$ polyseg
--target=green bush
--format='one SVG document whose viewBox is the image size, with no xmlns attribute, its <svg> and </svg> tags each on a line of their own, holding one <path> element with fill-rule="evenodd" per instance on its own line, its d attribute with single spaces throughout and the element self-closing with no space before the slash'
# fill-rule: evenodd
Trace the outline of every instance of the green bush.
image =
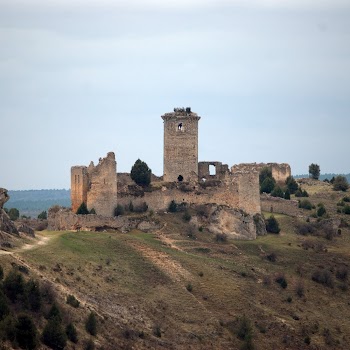
<svg viewBox="0 0 350 350">
<path fill-rule="evenodd" d="M 42 336 L 42 342 L 46 345 L 55 350 L 63 350 L 66 345 L 67 340 L 67 336 L 62 326 L 61 322 L 58 318 L 54 317 L 48 321 L 43 331 Z"/>
<path fill-rule="evenodd" d="M 299 208 L 306 209 L 306 210 L 310 210 L 312 209 L 312 205 L 310 201 L 305 199 L 303 201 L 302 199 L 299 203 Z"/>
<path fill-rule="evenodd" d="M 272 233 L 278 234 L 280 231 L 279 223 L 278 222 L 272 214 L 265 222 L 267 232 Z"/>
<path fill-rule="evenodd" d="M 130 176 L 133 181 L 137 184 L 141 186 L 147 186 L 150 184 L 151 180 L 151 170 L 146 163 L 142 161 L 138 158 L 131 170 Z"/>
<path fill-rule="evenodd" d="M 26 315 L 19 315 L 18 318 L 15 330 L 16 334 L 15 337 L 18 344 L 20 348 L 25 349 L 31 350 L 32 349 L 36 349 L 38 345 L 37 335 L 37 331 L 36 327 L 34 323 L 30 317 Z"/>
<path fill-rule="evenodd" d="M 84 347 L 84 350 L 93 350 L 95 349 L 95 345 L 92 339 L 89 339 L 86 343 Z"/>
<path fill-rule="evenodd" d="M 78 308 L 80 304 L 80 302 L 75 298 L 76 297 L 72 295 L 68 295 L 66 301 L 66 303 L 70 305 L 75 308 Z"/>
<path fill-rule="evenodd" d="M 340 176 L 335 177 L 333 185 L 333 189 L 336 191 L 342 191 L 346 192 L 349 187 L 348 181 L 347 180 L 345 176 L 344 176 L 338 175 Z"/>
<path fill-rule="evenodd" d="M 16 208 L 11 208 L 10 210 L 9 208 L 8 214 L 10 218 L 12 221 L 16 221 L 19 217 L 19 210 Z"/>
<path fill-rule="evenodd" d="M 3 268 L 0 264 L 0 281 L 3 280 L 4 275 Z"/>
<path fill-rule="evenodd" d="M 192 292 L 193 288 L 192 284 L 190 283 L 188 283 L 186 287 L 187 291 Z"/>
<path fill-rule="evenodd" d="M 85 324 L 85 328 L 88 333 L 94 336 L 98 335 L 97 334 L 97 322 L 95 313 L 91 312 L 88 317 Z"/>
<path fill-rule="evenodd" d="M 78 336 L 77 331 L 75 327 L 72 323 L 69 323 L 66 327 L 66 334 L 68 338 L 71 342 L 76 343 L 78 342 Z"/>
<path fill-rule="evenodd" d="M 318 206 L 317 212 L 316 212 L 318 217 L 321 217 L 326 214 L 326 210 L 323 204 L 322 204 Z"/>
<path fill-rule="evenodd" d="M 89 213 L 89 214 L 93 214 L 96 215 L 96 210 L 93 208 L 92 208 Z"/>
<path fill-rule="evenodd" d="M 169 205 L 168 210 L 168 211 L 173 213 L 177 212 L 178 208 L 178 206 L 174 200 L 172 200 Z"/>
<path fill-rule="evenodd" d="M 89 214 L 89 211 L 88 210 L 85 202 L 82 202 L 78 209 L 77 210 L 76 214 L 79 215 L 85 215 Z"/>
</svg>

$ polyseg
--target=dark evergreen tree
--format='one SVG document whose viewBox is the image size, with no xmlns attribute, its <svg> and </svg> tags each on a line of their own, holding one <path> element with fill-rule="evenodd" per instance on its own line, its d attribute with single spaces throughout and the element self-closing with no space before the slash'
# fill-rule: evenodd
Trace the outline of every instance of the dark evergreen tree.
<svg viewBox="0 0 350 350">
<path fill-rule="evenodd" d="M 287 189 L 284 195 L 284 199 L 289 200 L 290 200 L 291 196 L 290 198 L 290 191 L 287 187 Z"/>
<path fill-rule="evenodd" d="M 46 211 L 42 211 L 38 216 L 38 219 L 46 220 L 47 218 L 47 212 Z"/>
<path fill-rule="evenodd" d="M 16 341 L 20 347 L 20 348 L 25 349 L 31 350 L 36 348 L 38 344 L 37 337 L 37 331 L 36 327 L 34 323 L 30 317 L 26 315 L 19 315 L 15 330 L 16 336 L 15 335 Z"/>
<path fill-rule="evenodd" d="M 8 301 L 4 293 L 0 289 L 0 321 L 1 321 L 9 314 L 10 310 L 8 303 Z"/>
<path fill-rule="evenodd" d="M 168 210 L 168 211 L 173 213 L 176 212 L 177 212 L 178 208 L 178 207 L 175 201 L 173 200 L 172 200 L 169 205 Z"/>
<path fill-rule="evenodd" d="M 4 281 L 3 285 L 4 291 L 7 296 L 12 302 L 16 302 L 18 298 L 23 296 L 25 284 L 22 275 L 14 269 L 9 272 Z"/>
<path fill-rule="evenodd" d="M 55 317 L 51 319 L 50 318 L 44 329 L 42 335 L 42 340 L 44 344 L 55 350 L 62 350 L 66 346 L 67 338 L 66 334 L 62 326 L 61 321 L 56 317 Z"/>
<path fill-rule="evenodd" d="M 272 214 L 266 221 L 266 228 L 267 232 L 272 233 L 276 233 L 277 235 L 280 231 L 279 223 L 278 222 Z"/>
<path fill-rule="evenodd" d="M 289 176 L 286 180 L 285 183 L 290 192 L 290 194 L 294 194 L 298 189 L 299 187 L 296 181 L 293 176 Z"/>
<path fill-rule="evenodd" d="M 96 336 L 97 332 L 97 322 L 96 318 L 95 313 L 91 312 L 89 315 L 87 320 L 85 324 L 86 331 L 90 334 L 94 336 Z"/>
<path fill-rule="evenodd" d="M 265 192 L 266 193 L 270 193 L 272 192 L 274 188 L 276 183 L 274 179 L 269 177 L 267 177 L 262 183 L 260 187 L 260 191 L 261 193 Z"/>
<path fill-rule="evenodd" d="M 272 192 L 271 191 L 271 195 L 274 197 L 277 197 L 284 198 L 284 193 L 282 189 L 277 185 L 276 184 Z"/>
<path fill-rule="evenodd" d="M 89 214 L 89 212 L 85 203 L 86 202 L 82 202 L 78 209 L 77 210 L 76 214 L 81 215 L 85 215 Z"/>
<path fill-rule="evenodd" d="M 150 184 L 151 180 L 151 170 L 146 163 L 138 159 L 132 167 L 130 175 L 132 180 L 137 184 L 141 186 L 147 186 Z"/>
<path fill-rule="evenodd" d="M 42 300 L 39 283 L 38 282 L 31 279 L 26 283 L 25 288 L 25 294 L 28 308 L 33 311 L 39 311 L 41 307 Z"/>
<path fill-rule="evenodd" d="M 0 264 L 0 282 L 2 280 L 4 276 L 3 268 Z"/>
<path fill-rule="evenodd" d="M 78 342 L 78 336 L 77 331 L 74 325 L 75 324 L 69 323 L 66 327 L 66 334 L 68 338 L 71 342 L 76 343 Z"/>
<path fill-rule="evenodd" d="M 313 164 L 309 165 L 309 177 L 311 177 L 313 179 L 318 180 L 320 175 L 320 168 L 318 164 L 311 163 Z"/>
</svg>

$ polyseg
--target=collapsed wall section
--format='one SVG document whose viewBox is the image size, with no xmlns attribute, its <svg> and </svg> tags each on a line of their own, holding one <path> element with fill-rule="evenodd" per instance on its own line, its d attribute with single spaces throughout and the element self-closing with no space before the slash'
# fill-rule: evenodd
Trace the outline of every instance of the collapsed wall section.
<svg viewBox="0 0 350 350">
<path fill-rule="evenodd" d="M 109 152 L 106 158 L 100 159 L 98 164 L 96 166 L 90 165 L 88 169 L 90 190 L 87 193 L 87 206 L 90 211 L 93 207 L 97 214 L 108 217 L 114 215 L 114 209 L 117 204 L 117 175 L 116 171 L 117 165 L 115 158 L 115 154 L 113 152 Z"/>
<path fill-rule="evenodd" d="M 280 183 L 285 183 L 286 179 L 290 176 L 291 176 L 291 168 L 289 164 L 285 163 L 241 163 L 243 164 L 238 164 L 231 167 L 231 172 L 234 173 L 241 171 L 249 172 L 251 171 L 255 171 L 260 172 L 263 168 L 267 167 L 271 169 L 272 175 L 277 182 Z"/>
</svg>

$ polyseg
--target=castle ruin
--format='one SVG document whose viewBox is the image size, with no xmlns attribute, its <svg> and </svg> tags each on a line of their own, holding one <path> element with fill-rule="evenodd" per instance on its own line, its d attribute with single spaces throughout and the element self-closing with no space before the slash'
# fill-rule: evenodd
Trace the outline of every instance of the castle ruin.
<svg viewBox="0 0 350 350">
<path fill-rule="evenodd" d="M 251 216 L 261 213 L 261 207 L 259 187 L 259 173 L 263 166 L 270 167 L 275 178 L 280 182 L 284 181 L 291 173 L 289 165 L 272 163 L 264 164 L 241 164 L 230 167 L 217 161 L 198 162 L 198 123 L 201 117 L 191 111 L 191 108 L 175 108 L 173 112 L 162 115 L 164 126 L 164 169 L 162 178 L 152 175 L 151 185 L 147 188 L 143 188 L 135 184 L 128 173 L 117 174 L 115 156 L 113 152 L 108 153 L 106 158 L 100 159 L 96 166 L 92 163 L 88 166 L 72 166 L 71 171 L 71 189 L 72 211 L 76 211 L 83 201 L 89 210 L 94 209 L 97 214 L 107 217 L 114 217 L 114 210 L 118 204 L 126 207 L 131 203 L 135 206 L 146 206 L 155 211 L 166 211 L 171 201 L 181 204 L 190 205 L 207 205 L 222 206 L 241 211 L 243 215 L 240 220 L 244 221 L 245 214 Z M 210 166 L 215 169 L 214 173 L 210 171 Z"/>
</svg>

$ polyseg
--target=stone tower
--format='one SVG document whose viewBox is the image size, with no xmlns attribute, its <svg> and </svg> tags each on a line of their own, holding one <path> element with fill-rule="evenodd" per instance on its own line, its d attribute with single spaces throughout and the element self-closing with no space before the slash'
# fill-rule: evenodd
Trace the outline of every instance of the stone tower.
<svg viewBox="0 0 350 350">
<path fill-rule="evenodd" d="M 164 121 L 164 171 L 163 178 L 166 182 L 198 180 L 198 122 L 201 118 L 195 113 L 191 112 L 191 108 L 175 108 L 174 112 L 165 114 L 161 116 Z"/>
</svg>

